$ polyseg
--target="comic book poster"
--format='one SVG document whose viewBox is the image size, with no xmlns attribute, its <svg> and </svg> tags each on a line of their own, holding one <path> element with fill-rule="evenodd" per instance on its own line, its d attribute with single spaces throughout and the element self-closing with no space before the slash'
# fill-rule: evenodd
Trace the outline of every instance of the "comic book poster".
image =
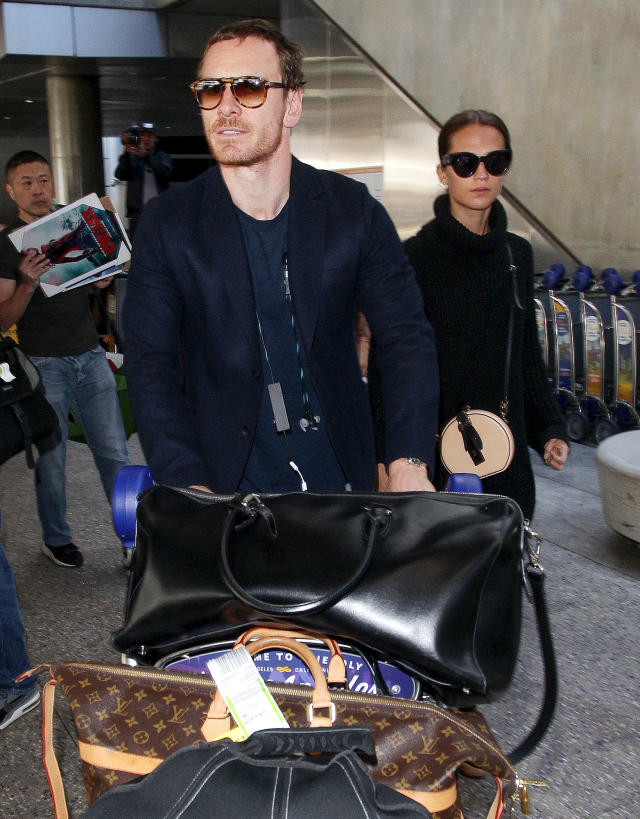
<svg viewBox="0 0 640 819">
<path fill-rule="evenodd" d="M 90 194 L 25 226 L 10 234 L 11 241 L 23 255 L 33 248 L 46 256 L 50 263 L 50 269 L 41 276 L 40 283 L 45 295 L 50 296 L 123 272 L 123 266 L 130 260 L 130 245 L 124 229 L 116 212 L 105 207 L 96 194 Z"/>
</svg>

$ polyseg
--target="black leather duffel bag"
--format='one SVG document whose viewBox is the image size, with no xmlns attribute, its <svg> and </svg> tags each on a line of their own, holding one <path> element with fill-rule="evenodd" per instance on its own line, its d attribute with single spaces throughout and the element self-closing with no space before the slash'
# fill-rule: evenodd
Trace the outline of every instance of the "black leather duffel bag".
<svg viewBox="0 0 640 819">
<path fill-rule="evenodd" d="M 442 493 L 311 494 L 222 497 L 202 492 L 154 486 L 138 504 L 136 539 L 124 625 L 113 637 L 117 649 L 149 662 L 188 645 L 225 639 L 258 622 L 277 620 L 340 638 L 378 658 L 387 659 L 421 679 L 440 701 L 462 707 L 500 695 L 512 679 L 519 644 L 523 579 L 523 519 L 516 502 L 501 496 Z"/>
</svg>

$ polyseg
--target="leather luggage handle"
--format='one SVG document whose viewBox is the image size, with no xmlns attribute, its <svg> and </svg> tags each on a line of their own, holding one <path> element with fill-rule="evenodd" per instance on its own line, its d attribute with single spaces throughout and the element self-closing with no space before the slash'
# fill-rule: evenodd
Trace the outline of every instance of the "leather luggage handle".
<svg viewBox="0 0 640 819">
<path fill-rule="evenodd" d="M 347 595 L 360 583 L 372 563 L 378 532 L 386 532 L 391 518 L 391 510 L 373 503 L 371 507 L 363 507 L 363 511 L 370 524 L 367 536 L 365 527 L 362 534 L 368 539 L 362 559 L 354 572 L 343 585 L 315 600 L 291 604 L 273 604 L 253 596 L 240 585 L 231 568 L 229 556 L 231 536 L 236 527 L 244 528 L 248 525 L 247 516 L 255 518 L 262 517 L 267 521 L 274 522 L 273 514 L 257 496 L 251 496 L 251 502 L 242 501 L 231 506 L 222 533 L 220 554 L 221 560 L 221 573 L 224 581 L 237 598 L 251 608 L 264 613 L 281 616 L 317 612 L 327 608 Z M 274 527 L 272 531 L 272 537 L 277 538 Z"/>
<path fill-rule="evenodd" d="M 331 727 L 335 718 L 335 711 L 331 700 L 326 678 L 322 669 L 315 656 L 307 646 L 292 639 L 284 637 L 263 637 L 249 644 L 246 648 L 252 656 L 268 649 L 277 648 L 282 649 L 298 656 L 307 667 L 313 676 L 315 685 L 311 694 L 310 711 L 312 715 L 309 721 L 310 727 Z M 219 690 L 217 690 L 201 731 L 207 742 L 212 741 L 231 730 L 231 718 L 227 710 L 226 704 Z M 328 715 L 324 716 L 317 714 L 318 710 L 328 710 Z"/>
<path fill-rule="evenodd" d="M 327 680 L 329 684 L 347 684 L 345 660 L 336 641 L 326 636 L 305 631 L 284 629 L 277 623 L 266 623 L 247 630 L 237 638 L 234 648 L 240 645 L 248 645 L 252 640 L 265 637 L 285 637 L 296 640 L 303 641 L 312 639 L 324 642 L 332 654 L 327 669 Z"/>
</svg>

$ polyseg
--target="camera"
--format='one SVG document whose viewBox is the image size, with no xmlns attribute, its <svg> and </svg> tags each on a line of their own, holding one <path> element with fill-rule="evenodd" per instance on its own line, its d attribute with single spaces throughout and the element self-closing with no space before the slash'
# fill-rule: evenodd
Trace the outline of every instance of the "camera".
<svg viewBox="0 0 640 819">
<path fill-rule="evenodd" d="M 136 146 L 140 144 L 141 138 L 141 129 L 137 126 L 132 126 L 124 132 L 124 141 L 125 145 L 130 146 Z"/>
<path fill-rule="evenodd" d="M 154 123 L 148 122 L 143 122 L 141 123 L 134 123 L 124 132 L 123 141 L 125 145 L 134 147 L 140 145 L 141 141 L 141 134 L 146 131 L 154 132 Z"/>
</svg>

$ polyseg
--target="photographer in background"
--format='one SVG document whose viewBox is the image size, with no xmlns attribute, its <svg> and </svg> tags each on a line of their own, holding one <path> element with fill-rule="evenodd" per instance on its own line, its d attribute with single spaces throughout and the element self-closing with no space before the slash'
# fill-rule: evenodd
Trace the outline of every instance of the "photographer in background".
<svg viewBox="0 0 640 819">
<path fill-rule="evenodd" d="M 134 122 L 122 135 L 121 140 L 126 150 L 121 154 L 115 173 L 116 179 L 128 182 L 126 201 L 129 224 L 129 237 L 133 238 L 139 217 L 146 202 L 153 197 L 167 189 L 173 168 L 170 156 L 162 151 L 156 150 L 157 139 L 155 135 L 153 123 L 145 122 L 139 124 Z"/>
</svg>

